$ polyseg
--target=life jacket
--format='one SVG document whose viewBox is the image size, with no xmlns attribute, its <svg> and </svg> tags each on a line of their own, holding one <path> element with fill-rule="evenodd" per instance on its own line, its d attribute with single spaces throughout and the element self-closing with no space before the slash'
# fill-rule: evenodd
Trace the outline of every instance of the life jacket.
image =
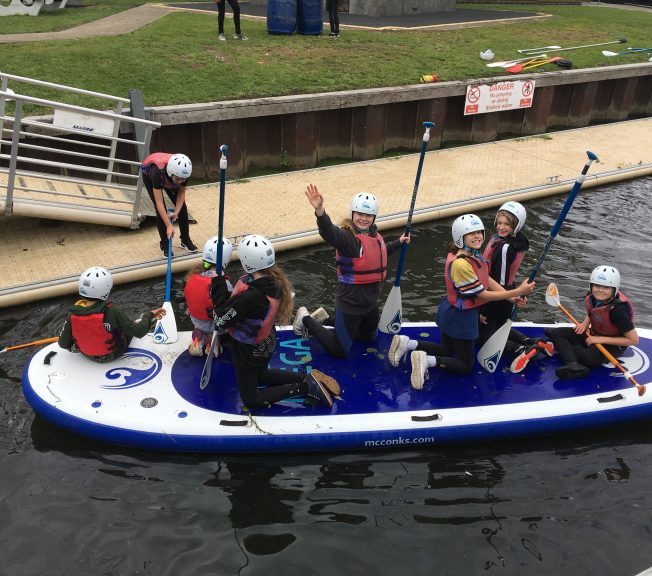
<svg viewBox="0 0 652 576">
<path fill-rule="evenodd" d="M 280 301 L 276 298 L 266 295 L 269 304 L 267 312 L 264 319 L 245 319 L 241 321 L 227 330 L 231 337 L 240 342 L 252 345 L 256 344 L 264 340 L 270 334 L 274 327 L 274 323 L 279 307 Z M 242 279 L 247 277 L 243 275 L 238 281 L 232 292 L 231 297 L 250 289 L 250 285 Z"/>
<path fill-rule="evenodd" d="M 160 171 L 162 180 L 163 188 L 175 191 L 180 187 L 167 173 L 166 167 L 169 160 L 173 155 L 169 153 L 157 152 L 149 155 L 142 162 L 140 169 L 143 174 L 151 177 L 150 169 L 154 165 L 158 167 Z"/>
<path fill-rule="evenodd" d="M 104 322 L 104 312 L 99 312 L 94 314 L 82 315 L 71 313 L 70 318 L 73 340 L 83 355 L 90 357 L 100 357 L 105 356 L 115 351 L 117 347 L 116 342 L 120 341 L 122 335 L 111 331 L 111 326 Z M 112 306 L 109 303 L 107 307 Z"/>
<path fill-rule="evenodd" d="M 515 257 L 508 270 L 507 269 L 506 277 L 494 278 L 496 281 L 504 287 L 513 286 L 519 268 L 522 262 L 525 252 L 521 251 L 515 251 Z M 490 264 L 492 261 L 492 256 L 494 251 L 502 251 L 504 246 L 510 244 L 503 238 L 501 238 L 498 234 L 494 234 L 490 239 L 484 251 L 483 256 Z M 502 269 L 506 267 L 507 262 L 503 262 Z"/>
<path fill-rule="evenodd" d="M 470 309 L 481 306 L 484 303 L 478 299 L 473 297 L 467 298 L 461 298 L 457 290 L 451 277 L 450 269 L 453 262 L 459 257 L 452 253 L 449 253 L 446 260 L 445 271 L 445 281 L 447 294 L 447 298 L 450 304 L 458 309 Z M 489 286 L 489 272 L 488 263 L 483 259 L 479 259 L 473 256 L 458 256 L 469 261 L 476 270 L 476 276 L 486 291 Z"/>
<path fill-rule="evenodd" d="M 611 321 L 611 312 L 617 305 L 621 303 L 627 306 L 628 311 L 630 318 L 633 322 L 634 312 L 633 307 L 624 293 L 618 292 L 613 299 L 603 305 L 597 306 L 594 305 L 595 300 L 589 292 L 585 298 L 585 307 L 590 318 L 591 327 L 591 331 L 597 335 L 610 336 L 616 336 L 621 335 L 621 330 Z"/>
<path fill-rule="evenodd" d="M 189 313 L 192 317 L 203 320 L 208 320 L 212 318 L 212 302 L 210 294 L 211 281 L 211 277 L 200 274 L 191 274 L 184 288 L 184 293 Z"/>
<path fill-rule="evenodd" d="M 338 281 L 347 284 L 369 284 L 382 282 L 386 278 L 387 250 L 386 245 L 380 233 L 377 232 L 375 237 L 359 233 L 354 235 L 361 241 L 361 256 L 353 258 L 341 256 L 337 251 L 336 254 Z"/>
</svg>

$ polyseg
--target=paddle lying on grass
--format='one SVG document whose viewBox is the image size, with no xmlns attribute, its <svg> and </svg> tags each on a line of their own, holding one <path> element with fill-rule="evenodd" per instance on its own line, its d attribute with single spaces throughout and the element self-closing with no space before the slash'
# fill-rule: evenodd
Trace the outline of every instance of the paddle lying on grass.
<svg viewBox="0 0 652 576">
<path fill-rule="evenodd" d="M 609 57 L 624 55 L 634 54 L 642 52 L 652 52 L 652 48 L 628 48 L 620 52 L 616 52 L 605 50 L 601 51 L 603 55 Z"/>
<path fill-rule="evenodd" d="M 538 52 L 549 49 L 558 49 L 563 47 L 556 45 L 550 45 L 552 46 L 547 46 L 535 48 L 519 49 L 516 51 L 519 53 L 524 53 L 526 54 L 530 52 Z"/>
<path fill-rule="evenodd" d="M 408 244 L 405 241 L 401 246 L 401 250 L 394 284 L 388 296 L 379 321 L 378 329 L 383 332 L 395 334 L 399 332 L 402 324 L 402 300 L 400 288 L 400 282 L 406 253 Z M 404 235 L 409 235 L 410 231 L 412 218 L 416 200 L 425 153 L 430 136 L 430 130 L 436 125 L 432 122 L 427 121 L 423 123 L 425 130 L 423 135 L 421 151 L 409 210 Z"/>
<path fill-rule="evenodd" d="M 518 308 L 515 304 L 512 309 L 511 317 L 487 340 L 477 354 L 477 360 L 488 372 L 492 373 L 496 370 L 508 338 L 511 327 L 518 313 Z M 549 237 L 529 277 L 529 282 L 533 281 L 541 267 L 544 260 L 571 207 L 573 202 L 583 183 L 592 162 L 598 158 L 593 152 L 587 151 L 588 159 L 580 175 L 575 182 L 550 233 Z"/>
<path fill-rule="evenodd" d="M 536 56 L 529 56 L 517 59 L 510 60 L 506 61 L 501 61 L 491 62 L 485 65 L 488 67 L 497 67 L 508 68 L 518 63 L 534 61 L 547 56 L 546 54 L 541 54 Z"/>
<path fill-rule="evenodd" d="M 559 57 L 544 57 L 535 60 L 514 64 L 516 65 L 506 68 L 511 73 L 516 73 L 533 68 L 545 65 L 549 63 L 554 63 L 568 69 L 572 66 L 572 61 Z"/>
<path fill-rule="evenodd" d="M 166 279 L 165 300 L 162 307 L 165 311 L 165 315 L 160 318 L 157 322 L 153 334 L 154 343 L 162 344 L 171 344 L 176 342 L 178 338 L 178 334 L 175 316 L 171 303 L 171 272 L 172 250 L 172 235 L 168 240 L 168 255 Z M 169 209 L 169 213 L 170 221 L 172 222 L 173 209 Z"/>
<path fill-rule="evenodd" d="M 613 41 L 598 43 L 586 45 L 574 46 L 563 48 L 564 47 L 557 48 L 534 50 L 527 53 L 532 56 L 536 56 L 540 55 L 536 52 L 551 52 L 566 51 L 587 48 L 606 45 L 614 44 L 623 43 L 627 42 L 627 38 L 622 37 L 618 39 Z"/>
<path fill-rule="evenodd" d="M 637 388 L 639 397 L 646 393 L 646 387 L 638 383 L 634 378 L 620 363 L 602 344 L 596 343 L 595 346 L 615 367 L 619 369 L 632 384 Z M 555 283 L 550 283 L 545 295 L 546 302 L 550 305 L 559 308 L 576 326 L 580 324 L 565 307 L 561 303 L 558 289 Z M 584 334 L 588 336 L 591 333 L 587 330 Z"/>
<path fill-rule="evenodd" d="M 220 162 L 220 190 L 218 220 L 218 241 L 216 259 L 216 271 L 218 274 L 223 273 L 222 258 L 223 260 L 223 222 L 224 216 L 225 186 L 228 146 L 223 144 L 220 148 L 221 155 Z M 207 355 L 200 380 L 200 389 L 204 390 L 207 386 L 210 380 L 212 365 L 215 347 L 219 345 L 219 338 L 217 328 L 214 326 L 210 348 Z"/>
<path fill-rule="evenodd" d="M 49 337 L 51 338 L 42 339 L 23 344 L 6 347 L 4 349 L 0 350 L 0 354 L 13 350 L 34 346 L 35 346 L 57 342 L 59 338 L 57 337 Z"/>
</svg>

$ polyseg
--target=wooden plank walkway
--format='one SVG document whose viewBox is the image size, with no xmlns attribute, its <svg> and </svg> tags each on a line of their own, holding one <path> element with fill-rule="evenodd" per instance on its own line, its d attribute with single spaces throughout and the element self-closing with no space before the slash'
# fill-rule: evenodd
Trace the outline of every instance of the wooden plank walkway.
<svg viewBox="0 0 652 576">
<path fill-rule="evenodd" d="M 592 186 L 652 174 L 652 118 L 637 120 L 478 145 L 428 152 L 424 163 L 414 219 L 414 223 L 497 206 L 509 198 L 522 200 L 568 192 L 586 160 L 586 149 L 595 152 L 601 158 L 591 168 L 584 187 L 587 193 Z M 413 188 L 419 154 L 294 172 L 226 183 L 225 232 L 235 240 L 248 233 L 260 233 L 272 239 L 279 251 L 321 241 L 316 231 L 314 216 L 303 194 L 308 183 L 315 183 L 324 194 L 328 211 L 336 222 L 346 215 L 352 194 L 364 190 L 374 193 L 380 200 L 379 226 L 384 229 L 404 226 Z M 133 230 L 70 222 L 48 222 L 12 216 L 0 218 L 0 239 L 4 248 L 0 255 L 0 308 L 77 291 L 77 276 L 88 266 L 101 265 L 112 270 L 116 284 L 164 275 L 166 263 L 159 248 L 156 227 L 146 226 Z M 217 233 L 219 185 L 210 184 L 190 188 L 187 198 L 188 208 L 199 220 L 191 228 L 191 237 L 198 246 Z M 173 271 L 180 272 L 195 266 L 199 256 L 184 255 L 176 238 Z"/>
</svg>

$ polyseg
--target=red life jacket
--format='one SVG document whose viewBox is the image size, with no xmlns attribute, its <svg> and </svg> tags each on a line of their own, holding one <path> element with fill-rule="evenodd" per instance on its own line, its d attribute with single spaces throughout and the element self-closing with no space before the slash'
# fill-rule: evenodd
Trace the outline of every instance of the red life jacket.
<svg viewBox="0 0 652 576">
<path fill-rule="evenodd" d="M 144 159 L 141 165 L 141 172 L 145 175 L 151 178 L 151 174 L 150 170 L 152 166 L 156 166 L 160 171 L 162 182 L 162 187 L 167 190 L 175 191 L 179 189 L 180 185 L 173 180 L 168 174 L 166 169 L 168 161 L 173 156 L 170 153 L 158 152 L 149 155 Z"/>
<path fill-rule="evenodd" d="M 522 262 L 525 252 L 521 251 L 516 251 L 515 257 L 509 269 L 507 270 L 506 277 L 494 278 L 496 281 L 504 287 L 513 286 L 518 270 Z M 502 251 L 504 246 L 507 244 L 504 238 L 501 238 L 497 233 L 490 238 L 482 256 L 491 264 L 493 252 L 497 250 Z M 504 262 L 502 268 L 505 269 L 506 262 Z"/>
<path fill-rule="evenodd" d="M 79 315 L 71 313 L 70 318 L 73 340 L 83 355 L 90 357 L 98 357 L 105 356 L 116 349 L 116 341 L 119 336 L 106 329 L 108 325 L 104 321 L 104 312 L 87 315 Z"/>
<path fill-rule="evenodd" d="M 618 304 L 622 303 L 626 305 L 629 313 L 630 318 L 633 322 L 634 313 L 632 305 L 624 293 L 618 292 L 615 297 L 605 304 L 598 306 L 593 305 L 594 300 L 589 292 L 585 298 L 585 307 L 590 318 L 592 332 L 597 335 L 610 336 L 617 336 L 622 334 L 620 329 L 611 321 L 611 312 Z"/>
<path fill-rule="evenodd" d="M 192 317 L 203 320 L 208 320 L 212 318 L 212 301 L 210 295 L 211 277 L 198 274 L 193 274 L 189 277 L 184 289 L 184 293 L 189 313 Z"/>
<path fill-rule="evenodd" d="M 266 295 L 269 304 L 267 312 L 264 319 L 245 319 L 241 321 L 234 326 L 227 329 L 228 333 L 236 340 L 243 343 L 253 345 L 263 341 L 270 333 L 273 329 L 275 320 L 280 304 L 279 300 Z M 251 286 L 242 280 L 247 277 L 243 276 L 238 281 L 232 292 L 231 297 L 236 295 L 249 289 Z"/>
<path fill-rule="evenodd" d="M 450 269 L 453 262 L 459 257 L 455 254 L 449 253 L 446 260 L 445 271 L 445 281 L 447 294 L 447 298 L 450 304 L 458 309 L 470 309 L 481 306 L 483 302 L 476 298 L 461 298 L 457 290 L 451 277 Z M 469 261 L 476 270 L 476 276 L 486 291 L 489 286 L 489 271 L 487 262 L 472 256 L 460 256 Z"/>
<path fill-rule="evenodd" d="M 338 281 L 347 284 L 369 284 L 382 282 L 386 278 L 387 250 L 384 240 L 379 232 L 374 238 L 366 234 L 354 234 L 361 241 L 361 256 L 355 258 L 345 257 L 336 252 L 336 259 L 337 265 Z"/>
</svg>

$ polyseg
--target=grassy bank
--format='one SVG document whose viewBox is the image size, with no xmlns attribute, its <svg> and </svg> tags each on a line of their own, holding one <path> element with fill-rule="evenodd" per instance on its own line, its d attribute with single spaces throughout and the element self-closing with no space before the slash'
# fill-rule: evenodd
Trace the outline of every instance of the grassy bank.
<svg viewBox="0 0 652 576">
<path fill-rule="evenodd" d="M 614 58 L 601 55 L 603 48 L 617 50 L 630 46 L 649 46 L 652 41 L 652 12 L 641 12 L 594 6 L 545 6 L 537 8 L 553 16 L 545 20 L 444 31 L 388 31 L 344 30 L 340 39 L 299 35 L 287 36 L 267 35 L 265 21 L 244 21 L 243 27 L 250 38 L 248 42 L 217 42 L 215 14 L 174 12 L 135 32 L 118 37 L 0 44 L 1 71 L 125 96 L 130 88 L 142 88 L 148 106 L 415 84 L 423 73 L 435 73 L 445 80 L 461 80 L 506 74 L 501 68 L 487 68 L 477 54 L 490 46 L 500 60 L 518 57 L 517 48 L 554 44 L 568 46 L 598 43 L 626 35 L 628 43 L 557 53 L 572 60 L 575 68 L 579 68 L 647 61 L 645 54 Z M 66 8 L 50 21 L 59 23 L 63 18 L 74 19 L 124 9 L 134 4 L 125 0 L 106 0 L 85 8 Z M 532 11 L 532 5 L 492 5 L 472 7 Z M 18 25 L 9 31 L 6 21 L 18 18 L 39 21 L 40 17 L 2 17 L 0 24 L 2 33 L 17 32 Z M 76 97 L 70 102 L 84 104 L 84 98 Z M 539 70 L 560 70 L 551 64 Z M 76 24 L 69 20 L 65 27 Z"/>
</svg>

